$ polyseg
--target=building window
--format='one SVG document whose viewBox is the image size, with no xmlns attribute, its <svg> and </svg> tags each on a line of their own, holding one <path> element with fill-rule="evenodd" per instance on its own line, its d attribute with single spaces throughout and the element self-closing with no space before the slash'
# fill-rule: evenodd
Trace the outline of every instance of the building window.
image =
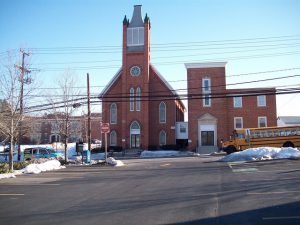
<svg viewBox="0 0 300 225">
<path fill-rule="evenodd" d="M 166 133 L 163 129 L 161 132 L 160 130 L 159 137 L 159 145 L 166 145 Z"/>
<path fill-rule="evenodd" d="M 211 93 L 211 80 L 208 78 L 204 78 L 202 81 L 202 89 L 204 93 Z"/>
<path fill-rule="evenodd" d="M 117 107 L 116 103 L 112 103 L 110 107 L 110 123 L 113 124 L 117 124 Z"/>
<path fill-rule="evenodd" d="M 236 97 L 232 98 L 234 99 L 234 108 L 241 108 L 242 106 L 242 97 Z"/>
<path fill-rule="evenodd" d="M 205 78 L 203 79 L 202 80 L 202 89 L 203 97 L 202 95 L 203 99 L 203 107 L 210 107 L 211 105 L 211 79 L 209 78 Z"/>
<path fill-rule="evenodd" d="M 180 133 L 186 133 L 186 126 L 185 126 L 181 124 L 180 125 Z"/>
<path fill-rule="evenodd" d="M 243 118 L 241 117 L 234 117 L 234 129 L 236 129 L 243 128 Z"/>
<path fill-rule="evenodd" d="M 209 94 L 205 94 L 203 98 L 203 107 L 210 107 L 211 105 L 211 96 Z"/>
<path fill-rule="evenodd" d="M 166 123 L 166 104 L 163 102 L 161 102 L 159 106 L 159 122 L 162 123 Z"/>
<path fill-rule="evenodd" d="M 130 111 L 134 111 L 134 88 L 131 88 L 130 91 Z"/>
<path fill-rule="evenodd" d="M 267 117 L 258 117 L 258 127 L 267 127 Z"/>
<path fill-rule="evenodd" d="M 139 87 L 136 89 L 136 111 L 140 111 L 140 99 L 141 91 Z"/>
<path fill-rule="evenodd" d="M 110 134 L 110 146 L 117 146 L 117 135 L 116 131 L 112 131 Z"/>
<path fill-rule="evenodd" d="M 137 27 L 133 28 L 127 28 L 127 46 L 137 46 L 144 45 L 144 27 Z"/>
<path fill-rule="evenodd" d="M 264 95 L 259 95 L 261 96 L 257 96 L 257 103 L 258 107 L 265 107 L 266 105 L 266 96 Z"/>
</svg>

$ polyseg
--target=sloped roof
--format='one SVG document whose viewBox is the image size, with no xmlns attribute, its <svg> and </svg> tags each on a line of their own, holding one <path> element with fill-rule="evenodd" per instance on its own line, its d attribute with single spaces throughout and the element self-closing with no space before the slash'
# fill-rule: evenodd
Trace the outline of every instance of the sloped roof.
<svg viewBox="0 0 300 225">
<path fill-rule="evenodd" d="M 173 94 L 175 96 L 180 100 L 182 105 L 184 108 L 185 109 L 186 109 L 182 101 L 182 100 L 178 94 L 174 89 L 164 78 L 154 66 L 150 63 L 150 66 L 157 75 L 166 86 Z"/>
<path fill-rule="evenodd" d="M 112 86 L 115 82 L 120 76 L 122 73 L 122 66 L 118 71 L 108 83 L 99 95 L 98 98 L 102 98 L 106 93 Z"/>
<path fill-rule="evenodd" d="M 185 107 L 179 95 L 178 94 L 173 88 L 164 78 L 155 67 L 151 64 L 150 63 L 150 67 L 155 73 L 159 78 L 172 93 L 175 96 L 181 101 L 182 105 L 184 108 L 185 110 Z M 118 71 L 108 83 L 99 95 L 98 98 L 102 98 L 106 93 L 113 85 L 118 79 L 121 75 L 123 70 L 122 71 L 122 66 Z"/>
<path fill-rule="evenodd" d="M 134 10 L 131 21 L 130 22 L 128 27 L 143 27 L 144 25 L 144 24 L 141 13 L 141 7 L 143 6 L 139 5 L 135 5 L 134 8 Z"/>
<path fill-rule="evenodd" d="M 282 116 L 278 117 L 278 120 L 280 120 L 284 122 L 286 124 L 300 124 L 300 116 Z"/>
</svg>

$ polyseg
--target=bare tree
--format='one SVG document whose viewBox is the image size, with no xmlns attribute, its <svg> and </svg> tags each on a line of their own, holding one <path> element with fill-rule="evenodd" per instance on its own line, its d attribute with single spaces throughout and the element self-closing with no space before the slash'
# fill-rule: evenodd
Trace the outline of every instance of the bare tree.
<svg viewBox="0 0 300 225">
<path fill-rule="evenodd" d="M 0 99 L 2 99 L 1 103 L 0 112 L 0 131 L 3 137 L 10 141 L 9 162 L 9 166 L 11 171 L 13 171 L 13 155 L 14 145 L 17 139 L 19 130 L 21 123 L 24 119 L 24 114 L 20 113 L 20 102 L 23 97 L 24 106 L 27 98 L 32 91 L 32 89 L 28 88 L 25 89 L 22 96 L 20 93 L 21 88 L 20 76 L 20 72 L 16 66 L 19 63 L 14 63 L 10 54 L 8 54 L 8 62 L 6 63 L 1 62 L 0 69 Z M 25 130 L 20 134 L 23 135 Z"/>
<path fill-rule="evenodd" d="M 55 98 L 50 96 L 49 101 L 52 105 L 51 114 L 55 118 L 56 124 L 56 128 L 59 129 L 59 132 L 62 137 L 64 143 L 65 159 L 65 164 L 68 161 L 67 146 L 71 132 L 72 118 L 77 107 L 73 107 L 78 103 L 78 98 L 80 91 L 75 88 L 75 76 L 70 70 L 66 70 L 61 79 L 58 83 L 59 89 L 55 94 Z"/>
</svg>

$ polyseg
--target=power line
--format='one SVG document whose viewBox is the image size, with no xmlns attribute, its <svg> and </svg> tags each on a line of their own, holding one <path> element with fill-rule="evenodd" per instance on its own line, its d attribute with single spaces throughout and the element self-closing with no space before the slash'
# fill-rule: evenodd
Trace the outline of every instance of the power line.
<svg viewBox="0 0 300 225">
<path fill-rule="evenodd" d="M 208 97 L 211 99 L 225 98 L 242 97 L 247 97 L 265 95 L 274 95 L 293 94 L 300 93 L 300 88 L 296 88 L 298 89 L 291 89 L 276 91 L 276 92 L 269 90 L 268 91 L 264 90 L 258 91 L 260 90 L 256 90 L 256 92 L 246 93 L 236 92 L 232 92 L 224 94 L 218 94 L 220 93 L 212 94 Z M 141 102 L 146 101 L 152 102 L 157 101 L 168 101 L 172 100 L 173 101 L 177 99 L 179 98 L 175 96 L 168 96 L 168 98 L 164 97 L 164 98 L 160 97 L 152 96 L 153 99 L 142 99 L 142 95 L 140 100 Z M 29 113 L 54 109 L 68 107 L 72 107 L 73 104 L 69 104 L 67 105 L 58 106 L 43 108 L 35 109 L 31 109 L 31 111 L 29 107 L 26 113 Z M 193 100 L 202 99 L 206 98 L 202 93 L 200 94 L 196 94 L 183 96 L 182 95 L 181 100 Z M 101 102 L 109 103 L 113 103 L 130 102 L 130 99 L 119 99 L 117 100 L 107 100 L 103 101 L 103 99 Z M 99 105 L 100 101 L 91 101 L 91 104 L 98 103 Z M 86 100 L 85 102 L 80 102 L 78 103 L 85 104 L 86 104 Z"/>
</svg>

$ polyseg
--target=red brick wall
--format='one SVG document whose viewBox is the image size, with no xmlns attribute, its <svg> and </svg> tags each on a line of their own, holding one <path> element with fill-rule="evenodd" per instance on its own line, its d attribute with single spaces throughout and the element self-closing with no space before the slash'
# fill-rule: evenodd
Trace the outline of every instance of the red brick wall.
<svg viewBox="0 0 300 225">
<path fill-rule="evenodd" d="M 215 98 L 211 99 L 211 107 L 203 107 L 202 92 L 202 78 L 206 78 L 206 77 L 211 79 L 211 94 L 214 95 L 218 94 L 223 96 L 226 91 L 225 86 L 225 67 L 219 67 L 221 68 L 215 67 L 217 68 L 205 68 L 187 69 L 187 81 L 188 93 L 189 97 L 188 104 L 188 116 L 189 136 L 189 140 L 193 140 L 189 145 L 189 149 L 193 149 L 197 148 L 198 144 L 198 119 L 205 114 L 208 113 L 217 118 L 218 122 L 217 131 L 217 135 L 218 139 L 217 142 L 224 137 L 227 132 L 227 120 L 226 101 L 221 98 Z"/>
<path fill-rule="evenodd" d="M 229 122 L 227 140 L 234 129 L 234 117 L 243 117 L 243 128 L 249 128 L 258 127 L 258 117 L 267 117 L 267 126 L 277 126 L 276 104 L 276 100 L 275 89 L 267 89 L 263 88 L 261 89 L 235 89 L 227 90 L 228 93 L 236 94 L 241 92 L 246 93 L 250 93 L 254 94 L 259 93 L 263 91 L 273 92 L 275 95 L 266 95 L 266 107 L 259 107 L 257 104 L 257 96 L 242 97 L 242 108 L 234 108 L 233 98 L 227 98 L 228 106 L 228 120 Z"/>
<path fill-rule="evenodd" d="M 258 117 L 267 117 L 267 126 L 277 126 L 276 105 L 275 89 L 267 89 L 263 88 L 257 89 L 244 89 L 226 90 L 225 81 L 225 68 L 207 68 L 187 69 L 188 91 L 189 96 L 188 107 L 189 139 L 193 141 L 189 145 L 189 149 L 194 149 L 197 147 L 198 137 L 198 119 L 206 113 L 208 113 L 217 118 L 217 132 L 218 142 L 221 139 L 228 140 L 234 129 L 234 117 L 243 117 L 243 128 L 258 127 Z M 233 97 L 227 97 L 231 94 L 246 93 L 251 93 L 255 94 L 265 92 L 272 93 L 274 95 L 266 95 L 266 107 L 257 107 L 257 96 L 253 96 L 243 97 L 242 103 L 243 107 L 241 108 L 234 108 L 233 103 Z M 202 99 L 196 99 L 202 96 L 202 78 L 206 77 L 211 79 L 212 91 L 211 107 L 203 107 Z M 216 96 L 223 97 L 221 98 L 213 98 Z"/>
</svg>

